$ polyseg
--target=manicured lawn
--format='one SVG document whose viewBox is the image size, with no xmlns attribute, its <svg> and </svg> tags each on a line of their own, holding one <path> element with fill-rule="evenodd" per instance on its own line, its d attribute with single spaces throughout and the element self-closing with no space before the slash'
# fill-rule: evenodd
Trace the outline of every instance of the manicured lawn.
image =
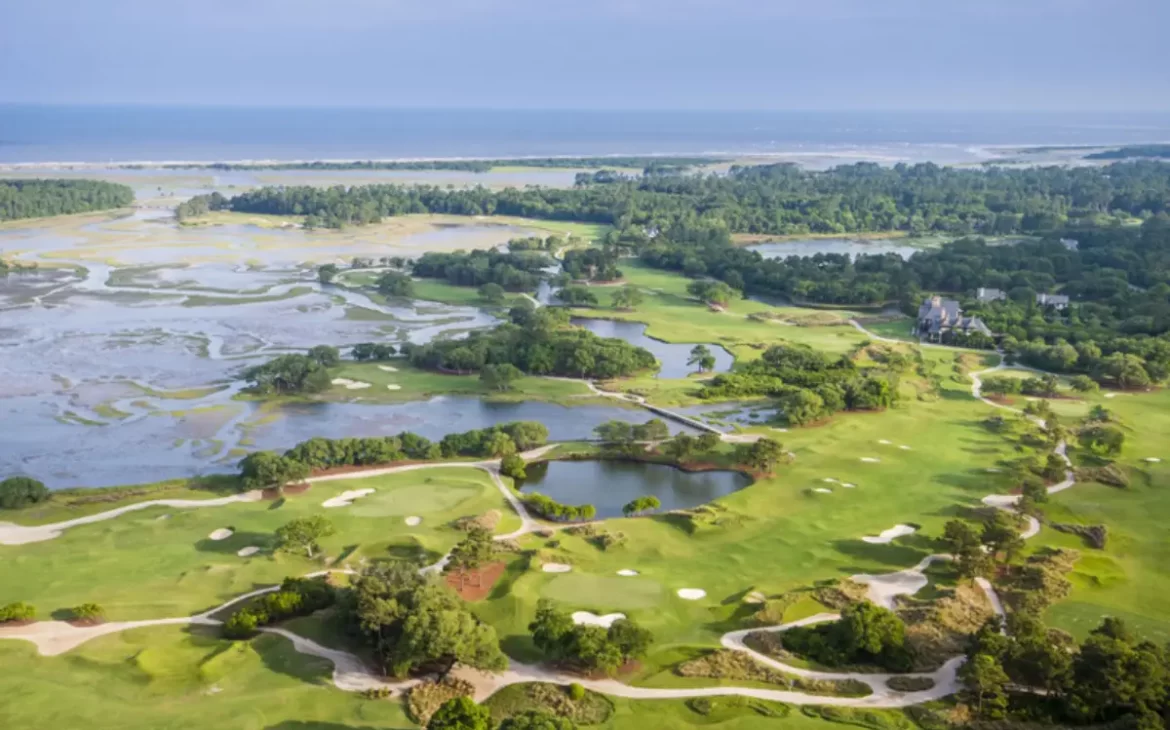
<svg viewBox="0 0 1170 730">
<path fill-rule="evenodd" d="M 387 362 L 373 363 L 357 363 L 347 362 L 331 373 L 333 377 L 372 384 L 370 388 L 348 389 L 343 385 L 336 385 L 323 395 L 326 399 L 385 403 L 424 400 L 437 395 L 469 395 L 498 400 L 540 400 L 581 405 L 595 398 L 583 383 L 537 377 L 523 377 L 514 382 L 509 391 L 491 390 L 483 384 L 477 375 L 453 375 L 419 369 L 411 366 L 402 359 L 396 358 Z M 389 389 L 389 385 L 398 385 L 398 389 Z"/>
<path fill-rule="evenodd" d="M 414 299 L 438 302 L 455 305 L 490 308 L 495 307 L 506 308 L 511 306 L 517 300 L 523 298 L 519 293 L 505 293 L 505 303 L 498 305 L 494 305 L 481 298 L 477 287 L 453 285 L 443 280 L 435 279 L 420 279 L 413 282 Z"/>
<path fill-rule="evenodd" d="M 275 529 L 297 517 L 323 513 L 337 527 L 337 535 L 321 541 L 325 555 L 356 566 L 359 561 L 420 556 L 432 560 L 446 552 L 463 534 L 448 526 L 456 518 L 498 509 L 506 515 L 499 528 L 504 533 L 519 525 L 517 519 L 486 475 L 476 469 L 449 467 L 317 484 L 305 493 L 274 502 L 241 503 L 196 509 L 155 507 L 94 524 L 72 528 L 53 540 L 20 546 L 0 546 L 5 576 L 0 586 L 0 605 L 19 600 L 33 603 L 42 619 L 56 611 L 90 601 L 103 605 L 109 619 L 124 620 L 188 615 L 213 607 L 243 592 L 324 567 L 324 563 L 297 554 L 273 553 Z M 375 488 L 376 492 L 347 507 L 324 509 L 321 502 L 346 490 Z M 221 542 L 208 539 L 212 531 L 227 527 L 235 533 Z M 239 557 L 236 552 L 251 545 L 263 548 L 257 556 Z M 418 527 L 406 527 L 403 518 L 414 514 L 424 519 Z"/>
</svg>

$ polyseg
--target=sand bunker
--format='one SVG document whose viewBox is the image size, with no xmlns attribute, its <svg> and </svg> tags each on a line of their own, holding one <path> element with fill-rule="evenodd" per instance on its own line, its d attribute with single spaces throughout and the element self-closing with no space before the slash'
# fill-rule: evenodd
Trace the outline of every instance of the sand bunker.
<svg viewBox="0 0 1170 730">
<path fill-rule="evenodd" d="M 255 546 L 251 546 L 240 549 L 236 554 L 241 557 L 248 557 L 256 554 L 260 552 L 260 548 Z"/>
<path fill-rule="evenodd" d="M 351 505 L 353 501 L 372 494 L 375 490 L 371 488 L 366 489 L 346 491 L 339 495 L 329 499 L 322 503 L 322 506 L 326 508 L 337 508 Z"/>
<path fill-rule="evenodd" d="M 1150 463 L 1159 463 L 1162 461 L 1160 458 L 1154 457 L 1148 457 L 1142 460 L 1145 462 Z"/>
<path fill-rule="evenodd" d="M 372 385 L 366 382 L 356 381 L 344 378 L 335 378 L 330 382 L 334 385 L 339 385 L 351 390 L 368 388 Z"/>
<path fill-rule="evenodd" d="M 1000 473 L 1002 470 L 998 468 L 992 467 L 991 467 L 984 470 L 988 473 Z"/>
<path fill-rule="evenodd" d="M 811 491 L 818 493 L 827 494 L 831 494 L 833 490 L 826 488 L 815 488 Z"/>
<path fill-rule="evenodd" d="M 911 447 L 907 445 L 901 445 L 900 444 L 899 449 L 904 450 L 911 450 Z"/>
<path fill-rule="evenodd" d="M 626 615 L 622 613 L 613 613 L 600 616 L 587 611 L 580 611 L 572 613 L 571 617 L 574 623 L 578 625 L 587 625 L 598 626 L 604 628 L 609 628 L 612 624 L 618 620 L 625 619 Z"/>
<path fill-rule="evenodd" d="M 841 483 L 842 488 L 847 488 L 851 489 L 856 488 L 857 485 L 853 483 Z"/>
<path fill-rule="evenodd" d="M 233 532 L 232 530 L 226 528 L 222 528 L 216 530 L 209 534 L 208 539 L 215 541 L 220 541 L 228 538 L 232 536 Z"/>
<path fill-rule="evenodd" d="M 865 463 L 880 463 L 880 459 L 873 457 L 861 457 L 860 460 Z"/>
<path fill-rule="evenodd" d="M 396 367 L 385 365 L 379 365 L 378 368 L 383 371 L 388 372 L 398 372 L 398 369 Z"/>
<path fill-rule="evenodd" d="M 387 384 L 386 387 L 389 390 L 394 391 L 401 390 L 401 385 L 395 384 Z"/>
<path fill-rule="evenodd" d="M 892 610 L 895 606 L 896 596 L 915 594 L 929 583 L 923 572 L 933 561 L 948 559 L 943 556 L 932 555 L 925 558 L 912 568 L 891 573 L 878 575 L 861 574 L 852 576 L 852 580 L 867 586 L 867 598 L 876 604 Z"/>
<path fill-rule="evenodd" d="M 422 520 L 422 518 L 418 516 L 407 516 L 404 521 L 407 526 L 416 526 L 420 524 Z"/>
<path fill-rule="evenodd" d="M 915 533 L 917 528 L 903 524 L 898 524 L 891 528 L 883 531 L 877 536 L 865 536 L 861 539 L 867 543 L 876 544 L 886 544 L 899 537 Z"/>
<path fill-rule="evenodd" d="M 760 591 L 753 591 L 744 597 L 743 602 L 756 605 L 765 603 L 767 599 L 766 595 Z"/>
<path fill-rule="evenodd" d="M 617 575 L 625 577 L 630 577 L 639 575 L 638 571 L 630 569 L 623 569 L 617 571 Z"/>
<path fill-rule="evenodd" d="M 684 600 L 698 600 L 707 596 L 706 591 L 701 589 L 687 588 L 677 590 L 677 595 Z"/>
<path fill-rule="evenodd" d="M 542 567 L 543 572 L 552 573 L 565 573 L 571 571 L 572 566 L 567 564 L 553 563 L 544 563 Z"/>
<path fill-rule="evenodd" d="M 831 477 L 827 477 L 822 480 L 823 482 L 830 483 L 836 483 L 839 481 L 836 479 Z"/>
<path fill-rule="evenodd" d="M 886 445 L 891 445 L 892 443 L 891 441 L 884 439 L 878 441 L 879 444 Z"/>
</svg>

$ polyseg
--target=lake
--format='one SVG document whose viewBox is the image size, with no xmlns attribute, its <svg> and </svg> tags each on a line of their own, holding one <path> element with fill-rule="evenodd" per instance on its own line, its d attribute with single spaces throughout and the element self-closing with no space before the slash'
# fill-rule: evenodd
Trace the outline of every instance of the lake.
<svg viewBox="0 0 1170 730">
<path fill-rule="evenodd" d="M 749 486 L 752 482 L 748 476 L 731 471 L 687 472 L 668 465 L 635 462 L 592 460 L 588 461 L 553 461 L 527 465 L 527 477 L 521 485 L 521 492 L 539 492 L 563 504 L 574 505 L 592 504 L 596 507 L 598 519 L 622 516 L 622 506 L 641 496 L 656 496 L 662 504 L 661 511 L 691 508 L 713 501 Z"/>
<path fill-rule="evenodd" d="M 923 250 L 924 246 L 907 245 L 908 239 L 881 239 L 861 240 L 842 238 L 824 238 L 769 242 L 747 246 L 747 250 L 755 251 L 765 258 L 784 258 L 790 256 L 808 257 L 818 254 L 846 254 L 855 259 L 861 255 L 876 255 L 893 253 L 906 260 L 915 253 Z"/>
<path fill-rule="evenodd" d="M 696 371 L 694 367 L 687 364 L 693 344 L 674 344 L 655 339 L 646 335 L 647 324 L 642 323 L 574 317 L 571 323 L 589 330 L 600 337 L 617 338 L 650 351 L 662 365 L 657 377 L 670 379 L 685 378 Z M 722 372 L 730 369 L 735 358 L 725 349 L 716 345 L 707 345 L 716 361 L 715 372 Z"/>
</svg>

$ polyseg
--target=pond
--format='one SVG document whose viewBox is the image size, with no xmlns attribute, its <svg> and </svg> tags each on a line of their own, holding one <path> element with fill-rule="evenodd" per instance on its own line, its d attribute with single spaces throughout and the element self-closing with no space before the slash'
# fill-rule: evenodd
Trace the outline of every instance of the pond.
<svg viewBox="0 0 1170 730">
<path fill-rule="evenodd" d="M 539 492 L 563 504 L 572 505 L 592 504 L 596 507 L 598 519 L 622 516 L 622 506 L 641 496 L 656 496 L 662 504 L 661 511 L 696 507 L 728 495 L 749 486 L 752 482 L 746 475 L 730 471 L 687 472 L 668 465 L 634 462 L 597 460 L 593 461 L 554 461 L 528 465 L 526 469 L 528 475 L 521 485 L 521 492 Z"/>
<path fill-rule="evenodd" d="M 696 370 L 687 363 L 693 344 L 674 344 L 655 339 L 646 335 L 647 325 L 643 323 L 585 318 L 572 318 L 571 323 L 589 330 L 598 336 L 621 339 L 633 345 L 639 346 L 651 352 L 662 365 L 657 377 L 670 379 L 685 378 Z M 723 372 L 729 370 L 735 359 L 726 349 L 716 345 L 707 345 L 716 361 L 715 372 Z"/>
<path fill-rule="evenodd" d="M 866 240 L 825 238 L 770 242 L 747 246 L 748 250 L 755 251 L 765 258 L 784 258 L 790 256 L 810 257 L 819 254 L 846 254 L 855 259 L 861 255 L 876 255 L 893 253 L 905 259 L 925 248 L 919 240 L 920 245 L 910 245 L 910 239 L 878 239 Z"/>
</svg>

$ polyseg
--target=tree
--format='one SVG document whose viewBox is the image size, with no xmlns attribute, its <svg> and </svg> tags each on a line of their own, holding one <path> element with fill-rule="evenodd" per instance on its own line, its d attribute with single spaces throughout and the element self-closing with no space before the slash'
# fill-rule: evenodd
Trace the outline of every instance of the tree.
<svg viewBox="0 0 1170 730">
<path fill-rule="evenodd" d="M 777 405 L 788 425 L 793 426 L 802 426 L 813 422 L 825 417 L 827 409 L 823 398 L 815 392 L 801 388 L 792 388 L 780 396 L 777 400 Z"/>
<path fill-rule="evenodd" d="M 486 365 L 481 369 L 480 380 L 485 386 L 492 390 L 507 391 L 511 389 L 513 382 L 522 377 L 523 373 L 512 364 L 506 363 L 497 365 Z"/>
<path fill-rule="evenodd" d="M 318 541 L 335 533 L 335 528 L 329 520 L 319 515 L 294 519 L 276 530 L 276 536 L 279 549 L 287 551 L 297 551 L 304 550 L 309 558 L 313 557 L 315 552 L 319 549 Z"/>
<path fill-rule="evenodd" d="M 1096 455 L 1103 457 L 1112 457 L 1118 455 L 1121 451 L 1125 441 L 1125 434 L 1121 429 L 1114 426 L 1102 425 L 1096 425 L 1084 429 L 1077 435 L 1081 445 Z"/>
<path fill-rule="evenodd" d="M 644 300 L 644 295 L 638 288 L 632 285 L 627 285 L 615 291 L 612 296 L 612 304 L 615 308 L 630 311 L 636 309 Z"/>
<path fill-rule="evenodd" d="M 251 383 L 251 388 L 261 394 L 315 393 L 328 389 L 332 383 L 326 368 L 316 359 L 307 355 L 286 354 L 277 357 L 266 363 L 246 369 L 243 373 L 243 378 Z"/>
<path fill-rule="evenodd" d="M 335 367 L 340 364 L 340 353 L 338 348 L 326 345 L 319 345 L 312 348 L 308 351 L 308 357 L 315 361 L 324 368 Z"/>
<path fill-rule="evenodd" d="M 643 514 L 649 511 L 655 510 L 661 508 L 661 502 L 657 497 L 650 495 L 637 498 L 623 506 L 622 512 L 627 517 Z"/>
<path fill-rule="evenodd" d="M 426 726 L 426 730 L 491 730 L 492 726 L 491 713 L 488 708 L 477 704 L 469 697 L 458 697 L 446 701 L 433 713 Z"/>
<path fill-rule="evenodd" d="M 7 478 L 0 482 L 0 509 L 17 509 L 48 500 L 51 493 L 41 481 L 28 477 L 17 476 Z"/>
<path fill-rule="evenodd" d="M 505 719 L 500 725 L 498 730 L 577 730 L 577 725 L 570 719 L 541 711 L 531 710 Z"/>
<path fill-rule="evenodd" d="M 302 481 L 307 478 L 310 472 L 309 466 L 295 459 L 267 451 L 251 453 L 242 459 L 238 464 L 244 486 L 248 489 L 265 489 L 274 488 L 280 491 L 286 484 Z"/>
<path fill-rule="evenodd" d="M 1004 562 L 1010 561 L 1013 555 L 1022 548 L 1024 543 L 1015 517 L 1006 511 L 997 510 L 985 520 L 981 535 L 981 541 L 990 547 L 992 554 L 1004 553 Z"/>
<path fill-rule="evenodd" d="M 375 284 L 377 291 L 384 296 L 390 297 L 409 298 L 414 295 L 413 282 L 409 276 L 399 272 L 389 271 L 380 275 Z"/>
<path fill-rule="evenodd" d="M 964 697 L 973 707 L 976 715 L 983 719 L 1000 719 L 1005 715 L 1007 708 L 1007 693 L 1006 688 L 1009 678 L 1000 664 L 995 658 L 986 654 L 975 654 L 960 669 L 959 675 L 964 685 Z"/>
<path fill-rule="evenodd" d="M 633 426 L 631 433 L 633 440 L 654 442 L 664 440 L 670 437 L 669 428 L 663 420 L 657 418 L 653 418 L 642 424 Z"/>
<path fill-rule="evenodd" d="M 100 605 L 91 602 L 81 604 L 70 609 L 74 621 L 83 622 L 97 622 L 102 620 L 105 614 L 104 610 Z"/>
<path fill-rule="evenodd" d="M 948 551 L 954 558 L 960 575 L 970 578 L 990 574 L 992 566 L 991 557 L 984 551 L 980 536 L 970 524 L 961 520 L 950 520 L 945 525 L 942 540 Z"/>
<path fill-rule="evenodd" d="M 382 667 L 394 676 L 402 677 L 420 667 L 442 662 L 451 668 L 456 662 L 485 671 L 501 671 L 507 666 L 507 660 L 500 650 L 497 635 L 492 627 L 481 622 L 468 610 L 467 606 L 450 588 L 433 577 L 420 575 L 415 564 L 391 562 L 367 567 L 354 579 L 352 605 L 349 616 L 354 627 L 367 637 Z"/>
<path fill-rule="evenodd" d="M 738 462 L 758 472 L 769 473 L 784 459 L 785 453 L 782 444 L 772 439 L 764 437 L 751 444 L 742 444 L 736 448 L 735 455 Z"/>
<path fill-rule="evenodd" d="M 340 270 L 336 264 L 328 263 L 318 267 L 317 271 L 318 279 L 321 284 L 326 285 L 333 283 Z"/>
<path fill-rule="evenodd" d="M 8 622 L 17 622 L 30 621 L 36 618 L 36 608 L 23 602 L 15 602 L 0 607 L 0 624 Z"/>
<path fill-rule="evenodd" d="M 736 291 L 722 281 L 694 281 L 686 287 L 689 294 L 709 304 L 721 306 L 726 306 L 737 295 Z"/>
<path fill-rule="evenodd" d="M 466 537 L 452 548 L 446 570 L 459 574 L 461 590 L 467 574 L 475 571 L 495 557 L 496 553 L 496 545 L 489 531 L 480 527 L 473 527 L 468 533 Z"/>
<path fill-rule="evenodd" d="M 592 431 L 604 442 L 614 444 L 623 444 L 633 440 L 633 425 L 627 422 L 616 420 L 609 420 L 595 427 Z"/>
<path fill-rule="evenodd" d="M 526 478 L 526 465 L 524 459 L 518 454 L 509 454 L 501 459 L 500 473 L 505 476 L 518 480 L 522 480 Z"/>
<path fill-rule="evenodd" d="M 1098 384 L 1087 375 L 1079 374 L 1072 376 L 1069 380 L 1069 384 L 1075 391 L 1087 393 L 1095 392 L 1099 390 Z"/>
<path fill-rule="evenodd" d="M 589 288 L 581 286 L 569 286 L 561 289 L 556 292 L 557 299 L 564 304 L 571 307 L 594 307 L 598 305 L 598 298 Z"/>
<path fill-rule="evenodd" d="M 506 298 L 506 294 L 504 288 L 498 284 L 493 282 L 488 282 L 479 287 L 478 293 L 481 298 L 487 302 L 494 305 L 502 304 Z"/>
<path fill-rule="evenodd" d="M 687 363 L 689 366 L 697 366 L 700 373 L 709 371 L 714 369 L 716 361 L 714 356 L 706 345 L 698 344 L 691 349 Z"/>
<path fill-rule="evenodd" d="M 721 435 L 709 431 L 705 431 L 699 435 L 695 441 L 696 447 L 699 452 L 707 453 L 717 448 L 722 442 Z"/>
<path fill-rule="evenodd" d="M 576 626 L 569 614 L 558 609 L 551 600 L 542 598 L 538 602 L 533 621 L 529 623 L 528 628 L 532 635 L 535 646 L 555 661 L 563 658 L 567 645 L 566 639 L 574 630 Z"/>
</svg>

